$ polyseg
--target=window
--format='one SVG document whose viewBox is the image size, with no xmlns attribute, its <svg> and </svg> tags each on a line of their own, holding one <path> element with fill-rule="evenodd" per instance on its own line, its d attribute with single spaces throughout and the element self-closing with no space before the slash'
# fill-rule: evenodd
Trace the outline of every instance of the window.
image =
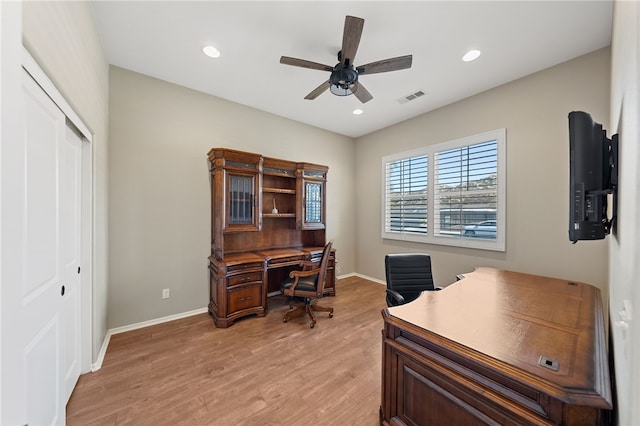
<svg viewBox="0 0 640 426">
<path fill-rule="evenodd" d="M 428 227 L 427 203 L 428 169 L 427 155 L 417 154 L 406 158 L 390 161 L 385 164 L 386 183 L 385 202 L 387 214 L 385 218 L 385 227 L 388 231 L 405 234 L 426 235 Z"/>
<path fill-rule="evenodd" d="M 426 147 L 421 149 L 383 157 L 383 217 L 382 238 L 504 251 L 505 243 L 505 154 L 506 133 L 505 129 L 498 130 Z"/>
</svg>

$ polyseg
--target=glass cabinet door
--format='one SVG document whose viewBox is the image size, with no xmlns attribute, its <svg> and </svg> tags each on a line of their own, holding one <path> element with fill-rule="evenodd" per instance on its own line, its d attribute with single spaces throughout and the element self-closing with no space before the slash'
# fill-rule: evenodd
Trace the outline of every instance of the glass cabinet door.
<svg viewBox="0 0 640 426">
<path fill-rule="evenodd" d="M 226 195 L 227 199 L 226 205 L 227 215 L 227 230 L 246 231 L 259 229 L 258 216 L 258 181 L 255 174 L 244 174 L 227 172 L 227 191 Z"/>
<path fill-rule="evenodd" d="M 325 190 L 326 186 L 327 167 L 308 163 L 298 163 L 298 168 L 296 173 L 297 179 L 298 198 L 297 219 L 297 228 L 304 230 L 325 229 L 325 220 L 326 208 L 325 204 L 326 196 Z"/>
<path fill-rule="evenodd" d="M 300 188 L 301 196 L 298 204 L 299 208 L 298 213 L 298 229 L 306 230 L 321 229 L 325 229 L 325 179 L 302 178 Z"/>
<path fill-rule="evenodd" d="M 305 184 L 305 224 L 322 224 L 323 222 L 322 207 L 323 183 L 315 182 L 307 182 Z"/>
</svg>

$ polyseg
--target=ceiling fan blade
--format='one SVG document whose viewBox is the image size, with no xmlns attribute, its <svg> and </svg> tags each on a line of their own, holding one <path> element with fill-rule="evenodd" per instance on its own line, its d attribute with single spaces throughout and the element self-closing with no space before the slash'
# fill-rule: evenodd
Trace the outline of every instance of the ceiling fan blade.
<svg viewBox="0 0 640 426">
<path fill-rule="evenodd" d="M 316 98 L 330 87 L 330 81 L 328 80 L 326 81 L 321 84 L 307 95 L 306 95 L 304 99 L 310 100 L 314 100 Z"/>
<path fill-rule="evenodd" d="M 333 71 L 333 67 L 326 65 L 306 60 L 282 56 L 280 59 L 280 63 L 283 64 L 295 66 L 312 69 L 320 70 L 325 71 L 329 71 L 329 72 Z"/>
<path fill-rule="evenodd" d="M 351 16 L 346 16 L 345 21 L 343 36 L 341 55 L 341 61 L 343 65 L 352 65 L 358 48 L 362 33 L 364 23 L 364 19 Z"/>
<path fill-rule="evenodd" d="M 369 74 L 386 72 L 393 71 L 410 68 L 412 64 L 412 55 L 407 55 L 399 57 L 382 60 L 363 65 L 356 67 L 358 74 Z"/>
<path fill-rule="evenodd" d="M 361 83 L 357 82 L 353 83 L 353 84 L 349 85 L 349 87 L 358 100 L 360 100 L 363 104 L 373 99 L 373 97 L 370 93 Z"/>
</svg>

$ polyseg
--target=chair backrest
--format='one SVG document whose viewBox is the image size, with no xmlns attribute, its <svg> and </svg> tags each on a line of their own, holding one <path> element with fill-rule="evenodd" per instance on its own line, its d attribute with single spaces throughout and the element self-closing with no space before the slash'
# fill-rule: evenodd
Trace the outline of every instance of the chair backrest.
<svg viewBox="0 0 640 426">
<path fill-rule="evenodd" d="M 325 245 L 320 263 L 319 270 L 317 278 L 316 291 L 319 296 L 323 295 L 324 290 L 327 272 L 329 260 L 331 252 L 332 246 L 332 240 Z"/>
<path fill-rule="evenodd" d="M 402 253 L 400 254 L 389 254 L 385 256 L 385 270 L 387 287 L 399 293 L 405 298 L 406 302 L 412 301 L 418 297 L 422 291 L 435 289 L 432 273 L 431 259 L 429 254 L 417 253 Z M 389 302 L 389 295 L 386 300 Z"/>
</svg>

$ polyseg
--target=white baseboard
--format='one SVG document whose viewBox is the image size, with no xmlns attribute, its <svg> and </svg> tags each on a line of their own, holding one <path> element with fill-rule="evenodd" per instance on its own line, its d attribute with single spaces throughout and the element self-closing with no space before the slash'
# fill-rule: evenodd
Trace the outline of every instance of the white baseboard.
<svg viewBox="0 0 640 426">
<path fill-rule="evenodd" d="M 356 273 L 347 273 L 349 274 L 345 274 L 336 276 L 336 280 L 347 278 L 351 277 L 356 276 Z"/>
<path fill-rule="evenodd" d="M 99 370 L 102 366 L 109 342 L 112 335 L 135 330 L 171 321 L 196 315 L 208 312 L 208 307 L 198 309 L 182 313 L 159 318 L 116 328 L 111 329 L 107 331 L 103 344 L 99 353 L 98 358 L 94 364 L 92 364 L 92 372 Z"/>
<path fill-rule="evenodd" d="M 147 321 L 142 322 L 120 327 L 115 328 L 110 330 L 111 335 L 122 333 L 163 323 L 204 313 L 208 312 L 208 309 L 206 307 L 182 313 L 167 316 Z"/>
<path fill-rule="evenodd" d="M 109 342 L 110 342 L 111 334 L 110 330 L 107 332 L 104 340 L 98 355 L 96 362 L 94 362 L 91 366 L 91 372 L 94 372 L 100 369 L 104 360 L 108 346 Z"/>
<path fill-rule="evenodd" d="M 363 274 L 357 273 L 350 273 L 337 277 L 337 279 L 339 279 L 351 277 L 357 277 L 365 279 L 376 283 L 381 284 L 386 286 L 386 281 L 377 279 Z"/>
</svg>

